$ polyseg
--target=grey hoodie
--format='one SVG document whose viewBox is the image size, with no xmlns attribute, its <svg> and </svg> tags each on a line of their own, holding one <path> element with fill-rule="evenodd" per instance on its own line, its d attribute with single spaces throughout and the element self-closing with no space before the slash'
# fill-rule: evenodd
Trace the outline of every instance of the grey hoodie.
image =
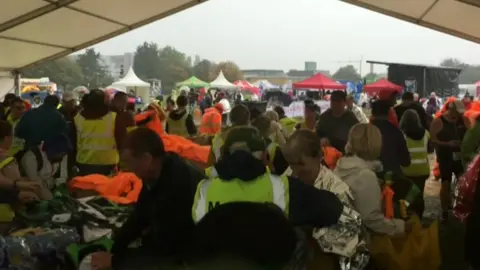
<svg viewBox="0 0 480 270">
<path fill-rule="evenodd" d="M 349 186 L 354 198 L 355 207 L 360 214 L 365 226 L 372 232 L 390 235 L 400 234 L 404 232 L 405 228 L 404 221 L 399 219 L 386 219 L 382 210 L 382 196 L 380 184 L 374 170 L 380 166 L 380 162 L 372 162 L 366 161 L 356 156 L 345 156 L 339 160 L 335 169 L 334 173 L 338 176 Z"/>
</svg>

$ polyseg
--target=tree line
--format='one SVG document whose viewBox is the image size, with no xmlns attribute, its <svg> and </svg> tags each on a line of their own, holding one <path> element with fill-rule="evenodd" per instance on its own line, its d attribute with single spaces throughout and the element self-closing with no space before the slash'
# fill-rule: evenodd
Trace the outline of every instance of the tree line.
<svg viewBox="0 0 480 270">
<path fill-rule="evenodd" d="M 148 81 L 153 79 L 161 81 L 163 89 L 168 90 L 173 89 L 176 83 L 185 80 L 191 76 L 195 76 L 204 81 L 210 82 L 215 79 L 221 70 L 229 81 L 234 81 L 243 79 L 243 75 L 237 64 L 231 61 L 227 61 L 216 63 L 207 59 L 203 59 L 197 55 L 193 58 L 169 46 L 161 48 L 155 43 L 149 43 L 145 42 L 136 48 L 133 66 L 135 72 L 138 77 L 144 81 Z M 102 55 L 94 49 L 87 49 L 84 53 L 77 55 L 73 55 L 50 61 L 21 71 L 23 77 L 37 78 L 44 77 L 48 77 L 60 87 L 67 90 L 70 90 L 82 84 L 90 89 L 108 86 L 115 80 L 102 59 Z"/>
</svg>

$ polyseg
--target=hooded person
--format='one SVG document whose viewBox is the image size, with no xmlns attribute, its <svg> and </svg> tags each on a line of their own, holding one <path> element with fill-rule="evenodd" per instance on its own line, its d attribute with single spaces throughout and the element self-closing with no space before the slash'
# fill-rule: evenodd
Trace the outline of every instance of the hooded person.
<svg viewBox="0 0 480 270">
<path fill-rule="evenodd" d="M 222 121 L 223 105 L 220 103 L 216 103 L 214 106 L 206 109 L 204 114 L 203 114 L 199 131 L 200 131 L 200 134 L 210 136 L 214 136 L 221 131 L 222 125 Z"/>
<path fill-rule="evenodd" d="M 403 133 L 405 137 L 411 161 L 409 166 L 402 167 L 403 174 L 413 181 L 420 190 L 422 195 L 424 190 L 426 181 L 429 177 L 430 173 L 430 167 L 428 155 L 428 145 L 430 137 L 429 132 L 424 129 L 421 119 L 414 109 L 409 109 L 404 112 L 400 122 L 400 129 Z M 421 219 L 425 207 L 423 199 L 423 196 L 419 196 L 419 197 L 410 208 L 414 210 Z"/>
<path fill-rule="evenodd" d="M 277 205 L 290 219 L 293 225 L 300 226 L 310 226 L 318 228 L 330 226 L 337 223 L 343 210 L 343 206 L 339 199 L 332 193 L 312 187 L 295 178 L 273 175 L 266 167 L 267 145 L 256 128 L 244 126 L 239 126 L 231 129 L 226 136 L 222 149 L 221 157 L 213 167 L 209 168 L 209 178 L 202 180 L 197 187 L 192 211 L 193 221 L 198 222 L 211 210 L 217 206 L 231 202 L 242 201 L 271 203 Z M 330 207 L 322 207 L 326 205 Z"/>
</svg>

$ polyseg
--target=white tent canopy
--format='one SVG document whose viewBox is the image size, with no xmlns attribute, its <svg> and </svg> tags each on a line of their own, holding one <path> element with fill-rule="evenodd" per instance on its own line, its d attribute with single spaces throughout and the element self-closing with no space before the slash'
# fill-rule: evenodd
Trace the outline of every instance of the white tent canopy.
<svg viewBox="0 0 480 270">
<path fill-rule="evenodd" d="M 275 89 L 280 88 L 280 87 L 271 83 L 267 80 L 259 80 L 253 83 L 253 85 L 257 87 L 265 90 L 266 89 Z"/>
<path fill-rule="evenodd" d="M 143 102 L 150 102 L 150 84 L 139 79 L 135 73 L 131 65 L 125 76 L 121 79 L 115 82 L 107 88 L 114 88 L 124 92 L 141 98 Z"/>
<path fill-rule="evenodd" d="M 206 0 L 92 0 L 3 0 L 0 10 L 0 71 L 10 71 L 17 70 L 64 56 L 150 23 L 196 5 Z"/>
<path fill-rule="evenodd" d="M 340 0 L 342 1 L 399 19 L 442 32 L 478 43 L 480 43 L 480 27 L 477 26 L 480 24 L 480 1 L 476 0 Z"/>
<path fill-rule="evenodd" d="M 149 83 L 145 82 L 138 78 L 133 69 L 133 67 L 130 67 L 125 76 L 119 80 L 113 83 L 110 87 L 116 88 L 123 91 L 128 88 L 133 87 L 150 87 Z"/>
<path fill-rule="evenodd" d="M 222 70 L 220 72 L 216 79 L 210 83 L 210 87 L 212 88 L 227 89 L 238 89 L 239 87 L 228 81 L 225 77 Z"/>
</svg>

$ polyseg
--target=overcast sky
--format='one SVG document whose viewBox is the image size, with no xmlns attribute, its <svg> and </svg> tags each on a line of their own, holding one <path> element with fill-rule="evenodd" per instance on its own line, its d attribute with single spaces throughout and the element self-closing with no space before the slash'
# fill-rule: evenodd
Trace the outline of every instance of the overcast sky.
<svg viewBox="0 0 480 270">
<path fill-rule="evenodd" d="M 303 69 L 304 61 L 317 61 L 319 69 L 335 71 L 338 67 L 348 64 L 339 62 L 356 61 L 352 64 L 358 68 L 360 59 L 368 60 L 391 61 L 437 65 L 444 57 L 454 57 L 471 64 L 480 64 L 480 45 L 379 14 L 335 0 L 212 0 L 94 46 L 103 54 L 121 54 L 134 51 L 137 45 L 145 41 L 155 42 L 162 46 L 170 45 L 191 56 L 198 55 L 204 58 L 216 61 L 233 60 L 243 69 Z M 364 63 L 362 73 L 367 73 L 370 67 Z M 386 69 L 381 66 L 376 66 L 375 72 L 381 72 Z"/>
</svg>

